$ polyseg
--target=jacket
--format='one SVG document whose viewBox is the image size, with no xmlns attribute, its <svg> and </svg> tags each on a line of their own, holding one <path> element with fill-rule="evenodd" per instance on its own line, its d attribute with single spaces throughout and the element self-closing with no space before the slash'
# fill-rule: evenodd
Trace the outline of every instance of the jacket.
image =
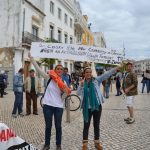
<svg viewBox="0 0 150 150">
<path fill-rule="evenodd" d="M 104 103 L 105 100 L 102 93 L 101 94 L 100 87 L 101 83 L 108 78 L 117 71 L 114 69 L 110 69 L 112 70 L 108 71 L 101 75 L 93 79 L 94 88 L 95 88 L 96 95 L 99 105 L 103 105 L 101 104 Z M 81 108 L 83 108 L 84 102 L 83 104 L 84 92 L 84 87 L 79 84 L 79 86 L 77 90 L 77 95 L 81 96 Z"/>
<path fill-rule="evenodd" d="M 124 77 L 122 86 L 124 90 L 125 89 L 128 88 L 132 85 L 134 85 L 134 89 L 133 87 L 127 94 L 126 92 L 126 96 L 133 96 L 138 94 L 137 85 L 138 87 L 138 82 L 136 74 L 132 72 L 129 73 Z"/>
<path fill-rule="evenodd" d="M 27 77 L 25 81 L 24 87 L 26 92 L 30 93 L 31 89 L 31 77 Z M 35 91 L 37 95 L 39 92 L 41 92 L 41 88 L 39 80 L 36 76 L 35 79 Z"/>
<path fill-rule="evenodd" d="M 23 92 L 23 75 L 19 73 L 18 73 L 14 76 L 13 81 L 13 91 L 16 92 Z"/>
</svg>

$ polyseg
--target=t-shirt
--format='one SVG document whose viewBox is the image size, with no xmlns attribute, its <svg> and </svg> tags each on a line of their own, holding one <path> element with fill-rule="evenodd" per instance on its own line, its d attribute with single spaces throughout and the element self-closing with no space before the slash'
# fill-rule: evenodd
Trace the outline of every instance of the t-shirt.
<svg viewBox="0 0 150 150">
<path fill-rule="evenodd" d="M 52 79 L 46 89 L 46 91 L 44 95 L 43 102 L 43 104 L 55 107 L 62 108 L 64 107 L 64 105 L 63 101 L 61 97 L 61 93 L 62 93 L 55 81 Z"/>
<path fill-rule="evenodd" d="M 63 74 L 62 76 L 62 80 L 66 82 L 68 86 L 70 86 L 71 80 L 71 78 L 69 74 Z"/>
</svg>

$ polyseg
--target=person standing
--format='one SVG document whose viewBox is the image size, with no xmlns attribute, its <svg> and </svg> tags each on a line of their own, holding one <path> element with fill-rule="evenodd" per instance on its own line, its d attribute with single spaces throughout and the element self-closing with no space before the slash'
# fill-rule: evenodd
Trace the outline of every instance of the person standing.
<svg viewBox="0 0 150 150">
<path fill-rule="evenodd" d="M 150 91 L 150 70 L 146 70 L 146 73 L 145 71 L 144 75 L 147 79 L 147 93 L 149 93 Z"/>
<path fill-rule="evenodd" d="M 54 117 L 56 133 L 56 150 L 61 150 L 62 134 L 62 119 L 64 104 L 61 96 L 63 91 L 61 90 L 56 82 L 52 77 L 51 79 L 51 75 L 46 73 L 41 69 L 33 58 L 29 52 L 28 56 L 37 71 L 43 78 L 47 80 L 48 85 L 47 85 L 43 99 L 43 110 L 45 122 L 45 143 L 43 148 L 41 149 L 44 150 L 49 150 L 50 148 L 51 131 L 52 125 L 53 115 Z M 57 64 L 54 70 L 57 75 L 61 78 L 63 73 L 63 66 L 59 64 L 58 66 Z"/>
<path fill-rule="evenodd" d="M 144 71 L 142 75 L 143 78 L 141 82 L 142 84 L 142 92 L 143 94 L 144 90 L 146 84 L 147 92 L 147 94 L 149 89 L 148 86 L 148 79 L 149 78 L 145 77 Z M 147 74 L 147 69 L 146 72 Z"/>
<path fill-rule="evenodd" d="M 104 96 L 105 98 L 109 98 L 109 94 L 111 83 L 111 77 L 107 78 L 109 79 L 104 80 L 102 84 L 103 84 L 104 88 Z"/>
<path fill-rule="evenodd" d="M 64 71 L 62 75 L 62 80 L 66 82 L 67 86 L 70 86 L 71 84 L 71 77 L 68 73 L 68 68 L 64 68 Z"/>
<path fill-rule="evenodd" d="M 120 70 L 118 70 L 115 78 L 116 78 L 116 88 L 117 92 L 116 96 L 120 96 L 122 94 L 121 89 L 121 85 L 122 73 L 121 74 Z"/>
<path fill-rule="evenodd" d="M 36 70 L 32 69 L 29 71 L 30 75 L 29 73 L 29 77 L 26 78 L 24 88 L 25 86 L 26 96 L 26 115 L 30 115 L 31 113 L 31 99 L 33 102 L 33 113 L 34 115 L 38 115 L 37 108 L 37 95 L 40 91 L 40 85 L 39 80 L 35 75 L 35 71 Z"/>
<path fill-rule="evenodd" d="M 5 70 L 4 76 L 5 82 L 4 95 L 9 94 L 6 92 L 7 86 L 9 84 L 8 79 L 8 71 L 9 73 L 8 69 L 6 72 Z"/>
<path fill-rule="evenodd" d="M 92 77 L 92 69 L 88 67 L 86 67 L 83 72 L 84 74 L 84 80 L 81 81 L 77 90 L 77 94 L 82 97 L 81 98 L 82 103 L 81 104 L 83 115 L 84 124 L 83 131 L 83 143 L 82 150 L 87 150 L 88 148 L 88 136 L 90 124 L 92 116 L 93 116 L 94 135 L 94 139 L 95 147 L 97 150 L 102 150 L 103 148 L 99 140 L 100 136 L 100 121 L 102 109 L 102 104 L 104 101 L 104 99 L 99 87 L 102 82 L 108 78 L 113 74 L 120 68 L 118 67 L 114 68 L 95 78 Z"/>
<path fill-rule="evenodd" d="M 1 93 L 0 97 L 2 98 L 4 94 L 5 84 L 4 72 L 5 71 L 1 70 L 0 75 L 0 95 Z"/>
<path fill-rule="evenodd" d="M 23 105 L 23 84 L 24 86 L 23 79 L 24 69 L 22 68 L 20 68 L 18 72 L 14 77 L 13 82 L 13 89 L 15 97 L 14 105 L 12 113 L 12 117 L 16 118 L 17 116 L 17 112 L 18 110 L 18 114 L 21 116 L 25 116 L 23 114 L 23 109 L 22 111 Z"/>
<path fill-rule="evenodd" d="M 126 95 L 126 103 L 129 114 L 129 117 L 125 118 L 124 121 L 126 121 L 127 124 L 131 124 L 135 122 L 134 115 L 134 111 L 133 106 L 135 95 L 139 94 L 138 93 L 137 86 L 138 88 L 138 82 L 136 74 L 133 71 L 133 66 L 132 62 L 128 62 L 127 65 L 127 71 L 123 80 L 123 84 L 122 86 Z"/>
</svg>

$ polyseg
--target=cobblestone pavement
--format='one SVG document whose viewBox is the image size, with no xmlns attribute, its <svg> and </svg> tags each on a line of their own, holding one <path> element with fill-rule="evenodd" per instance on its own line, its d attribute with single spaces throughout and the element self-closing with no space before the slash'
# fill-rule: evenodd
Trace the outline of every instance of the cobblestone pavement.
<svg viewBox="0 0 150 150">
<path fill-rule="evenodd" d="M 102 116 L 100 125 L 101 141 L 105 150 L 150 150 L 150 97 L 149 99 L 150 94 L 143 94 L 139 93 L 135 100 L 135 118 L 136 120 L 134 124 L 128 125 L 122 120 L 128 115 L 125 105 L 125 102 L 120 95 L 120 97 L 115 97 L 114 89 L 109 98 L 103 106 Z M 16 134 L 30 143 L 41 149 L 44 141 L 44 122 L 42 110 L 38 102 L 38 110 L 39 116 L 32 115 L 23 117 L 12 118 L 11 113 L 13 105 L 14 100 L 14 96 L 12 92 L 8 92 L 10 93 L 3 98 L 0 98 L 0 120 L 8 125 L 12 130 L 16 132 Z M 82 115 L 81 111 L 71 112 L 71 123 L 66 123 L 66 113 L 64 110 L 63 121 L 63 135 L 62 146 L 63 150 L 81 150 L 82 142 L 82 130 L 83 126 Z M 91 123 L 89 134 L 89 150 L 94 150 L 93 135 L 93 128 Z M 52 134 L 51 149 L 55 150 L 55 129 L 53 124 Z M 24 113 L 25 111 L 25 98 L 24 100 Z"/>
</svg>

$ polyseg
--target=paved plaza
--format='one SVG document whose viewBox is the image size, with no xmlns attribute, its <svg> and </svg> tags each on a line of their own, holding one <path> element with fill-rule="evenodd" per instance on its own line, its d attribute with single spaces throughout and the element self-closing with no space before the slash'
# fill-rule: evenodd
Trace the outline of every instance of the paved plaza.
<svg viewBox="0 0 150 150">
<path fill-rule="evenodd" d="M 101 122 L 100 126 L 101 130 L 101 141 L 105 150 L 150 150 L 150 94 L 143 94 L 139 93 L 135 100 L 135 119 L 136 119 L 135 123 L 130 125 L 126 124 L 123 120 L 127 116 L 127 112 L 125 102 L 122 97 L 123 96 L 118 97 L 114 96 L 115 94 L 114 88 L 112 93 L 111 91 L 110 98 L 104 103 L 103 108 Z M 42 110 L 38 100 L 38 110 L 39 116 L 33 115 L 28 116 L 13 118 L 11 117 L 11 113 L 13 105 L 14 99 L 13 92 L 9 91 L 9 94 L 4 97 L 5 98 L 0 98 L 0 121 L 8 125 L 12 130 L 16 132 L 16 134 L 28 142 L 32 144 L 41 149 L 44 141 L 44 122 Z M 80 110 L 75 112 L 71 112 L 71 123 L 66 123 L 66 113 L 64 110 L 63 121 L 63 135 L 62 146 L 63 150 L 81 150 L 82 142 L 82 131 L 83 125 L 82 114 Z M 94 150 L 93 135 L 93 128 L 91 122 L 91 126 L 89 136 L 89 150 Z M 53 124 L 52 134 L 51 149 L 55 150 L 55 129 Z M 25 112 L 25 97 L 24 99 L 24 114 Z"/>
</svg>

